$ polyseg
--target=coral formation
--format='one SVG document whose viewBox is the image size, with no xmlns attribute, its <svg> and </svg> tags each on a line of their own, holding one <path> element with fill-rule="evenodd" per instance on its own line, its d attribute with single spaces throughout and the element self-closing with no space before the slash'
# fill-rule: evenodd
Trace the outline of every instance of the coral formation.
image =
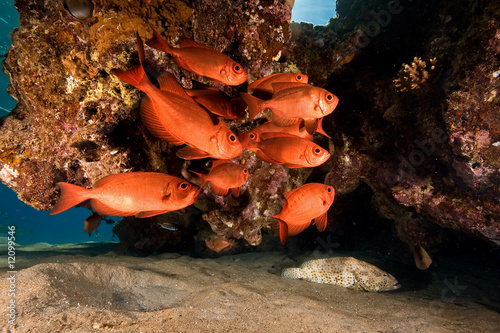
<svg viewBox="0 0 500 333">
<path fill-rule="evenodd" d="M 394 81 L 396 89 L 401 92 L 418 89 L 429 79 L 429 77 L 434 70 L 437 62 L 436 58 L 429 59 L 429 68 L 427 68 L 427 62 L 419 58 L 415 57 L 411 65 L 403 64 L 403 68 L 399 71 L 397 77 Z"/>
</svg>

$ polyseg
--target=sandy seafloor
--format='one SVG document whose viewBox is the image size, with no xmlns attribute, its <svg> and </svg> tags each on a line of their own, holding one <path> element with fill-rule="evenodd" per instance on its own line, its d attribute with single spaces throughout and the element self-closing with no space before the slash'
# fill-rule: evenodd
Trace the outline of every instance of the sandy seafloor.
<svg viewBox="0 0 500 333">
<path fill-rule="evenodd" d="M 200 259 L 174 254 L 166 254 L 144 257 L 136 257 L 113 252 L 114 242 L 58 245 L 40 244 L 18 248 L 16 256 L 15 296 L 17 315 L 15 328 L 7 324 L 7 314 L 9 282 L 6 261 L 2 258 L 2 270 L 0 286 L 1 332 L 500 332 L 500 270 L 468 264 L 444 257 L 429 271 L 421 272 L 411 266 L 402 266 L 391 259 L 367 252 L 348 253 L 336 251 L 335 255 L 352 255 L 375 264 L 396 276 L 403 287 L 399 290 L 381 293 L 371 293 L 298 280 L 285 279 L 280 276 L 282 268 L 297 266 L 306 259 L 332 256 L 326 253 L 257 252 L 224 256 L 214 259 Z"/>
</svg>

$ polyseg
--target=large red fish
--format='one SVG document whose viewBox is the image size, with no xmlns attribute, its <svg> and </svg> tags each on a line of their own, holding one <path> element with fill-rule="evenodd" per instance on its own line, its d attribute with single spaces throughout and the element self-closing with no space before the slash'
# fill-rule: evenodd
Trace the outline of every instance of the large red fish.
<svg viewBox="0 0 500 333">
<path fill-rule="evenodd" d="M 242 66 L 227 56 L 213 49 L 185 38 L 180 38 L 180 44 L 179 48 L 172 47 L 154 30 L 153 37 L 146 44 L 158 50 L 171 54 L 175 56 L 175 63 L 180 67 L 201 76 L 203 76 L 225 84 L 233 86 L 242 84 L 246 81 L 248 76 Z"/>
<path fill-rule="evenodd" d="M 278 164 L 283 164 L 289 168 L 314 167 L 321 165 L 328 160 L 330 156 L 329 152 L 313 142 L 297 136 L 285 133 L 270 132 L 259 134 L 256 132 L 252 131 L 247 134 L 243 134 L 242 142 L 245 148 L 255 152 L 259 158 L 269 163 Z"/>
<path fill-rule="evenodd" d="M 275 73 L 252 82 L 248 87 L 247 92 L 254 95 L 254 96 L 262 98 L 271 97 L 273 93 L 272 83 L 285 82 L 308 83 L 308 76 L 304 74 L 288 73 Z"/>
<path fill-rule="evenodd" d="M 321 232 L 325 230 L 327 223 L 327 212 L 334 200 L 335 192 L 334 188 L 320 183 L 310 183 L 301 186 L 285 194 L 285 202 L 281 212 L 273 217 L 279 220 L 280 228 L 280 239 L 282 244 L 285 245 L 288 236 L 293 236 L 298 234 L 305 230 L 310 224 L 315 223 L 318 230 Z"/>
<path fill-rule="evenodd" d="M 89 189 L 63 182 L 57 184 L 61 190 L 60 198 L 49 214 L 52 215 L 60 213 L 84 201 L 89 200 L 91 208 L 101 216 L 135 216 L 141 218 L 154 216 L 181 209 L 192 204 L 200 193 L 200 188 L 180 178 L 166 174 L 150 172 L 131 172 L 109 175 L 96 182 L 93 189 Z"/>
<path fill-rule="evenodd" d="M 276 124 L 280 126 L 289 126 L 303 121 L 308 132 L 312 134 L 317 130 L 318 119 L 330 114 L 336 107 L 338 103 L 338 98 L 327 90 L 307 84 L 297 83 L 272 83 L 274 93 L 272 99 L 268 100 L 263 100 L 246 93 L 240 94 L 248 106 L 250 119 L 252 119 L 263 110 L 267 108 L 271 110 L 273 119 Z"/>
<path fill-rule="evenodd" d="M 229 160 L 213 160 L 211 169 L 208 175 L 202 174 L 192 171 L 195 174 L 203 181 L 202 187 L 206 182 L 210 182 L 211 189 L 215 194 L 223 196 L 227 195 L 230 191 L 235 197 L 239 197 L 240 187 L 247 181 L 249 174 L 247 169 L 241 165 L 233 163 Z"/>
<path fill-rule="evenodd" d="M 186 159 L 196 159 L 210 157 L 217 159 L 229 159 L 239 156 L 242 151 L 241 145 L 236 137 L 224 123 L 212 117 L 187 94 L 170 73 L 164 73 L 158 77 L 159 89 L 154 86 L 148 78 L 141 64 L 126 71 L 118 70 L 112 70 L 114 74 L 124 81 L 145 92 L 148 96 L 141 101 L 141 118 L 143 122 L 153 135 L 176 145 L 186 144 L 190 147 L 184 147 L 177 152 L 177 156 Z M 139 57 L 142 61 L 141 49 L 142 41 L 138 38 Z"/>
</svg>

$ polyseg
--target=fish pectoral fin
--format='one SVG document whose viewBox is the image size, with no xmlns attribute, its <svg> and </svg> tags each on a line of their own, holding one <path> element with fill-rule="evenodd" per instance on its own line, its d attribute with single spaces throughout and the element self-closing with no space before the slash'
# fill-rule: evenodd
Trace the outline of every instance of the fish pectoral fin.
<svg viewBox="0 0 500 333">
<path fill-rule="evenodd" d="M 235 188 L 231 188 L 231 192 L 236 199 L 239 196 L 240 192 L 240 188 L 238 187 L 233 187 Z"/>
<path fill-rule="evenodd" d="M 281 127 L 286 127 L 294 125 L 302 121 L 300 118 L 288 118 L 277 116 L 274 113 L 273 116 L 273 122 L 277 125 Z"/>
<path fill-rule="evenodd" d="M 167 141 L 172 144 L 177 145 L 181 145 L 186 143 L 173 135 L 162 126 L 157 114 L 149 97 L 146 97 L 142 100 L 140 109 L 141 115 L 141 119 L 148 129 L 154 136 Z"/>
<path fill-rule="evenodd" d="M 95 199 L 91 199 L 91 206 L 94 211 L 100 215 L 105 216 L 131 216 L 136 214 L 138 212 L 131 212 L 123 211 L 110 207 L 107 205 Z"/>
<path fill-rule="evenodd" d="M 293 169 L 294 168 L 301 168 L 305 166 L 303 165 L 301 165 L 289 163 L 285 163 L 284 165 L 289 168 Z"/>
<path fill-rule="evenodd" d="M 227 189 L 213 184 L 215 183 L 211 182 L 210 185 L 212 192 L 216 194 L 217 195 L 224 196 L 228 194 L 229 190 L 230 189 Z"/>
<path fill-rule="evenodd" d="M 178 157 L 186 160 L 199 159 L 203 158 L 210 157 L 210 154 L 197 148 L 196 148 L 188 146 L 181 148 L 176 154 Z"/>
<path fill-rule="evenodd" d="M 316 227 L 318 230 L 318 231 L 322 232 L 326 229 L 327 223 L 327 212 L 325 212 L 325 213 L 314 219 L 316 226 Z"/>
<path fill-rule="evenodd" d="M 163 214 L 171 211 L 169 210 L 155 210 L 151 211 L 147 211 L 141 212 L 135 215 L 135 217 L 140 218 L 144 218 L 151 217 Z"/>
<path fill-rule="evenodd" d="M 257 157 L 258 157 L 265 162 L 275 164 L 284 164 L 281 162 L 276 160 L 269 157 L 261 151 L 260 150 L 256 152 Z"/>
<path fill-rule="evenodd" d="M 318 127 L 318 119 L 305 119 L 304 122 L 304 126 L 307 131 L 309 134 L 313 134 L 317 131 Z"/>
</svg>

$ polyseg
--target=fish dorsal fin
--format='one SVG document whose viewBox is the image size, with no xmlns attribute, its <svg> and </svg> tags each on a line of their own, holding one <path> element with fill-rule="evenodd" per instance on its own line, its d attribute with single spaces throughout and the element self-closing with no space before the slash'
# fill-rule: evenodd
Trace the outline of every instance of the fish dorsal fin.
<svg viewBox="0 0 500 333">
<path fill-rule="evenodd" d="M 249 93 L 253 93 L 251 92 L 256 89 L 261 83 L 275 76 L 281 74 L 279 73 L 274 73 L 267 76 L 261 78 L 252 82 L 248 87 L 248 89 L 247 89 Z"/>
<path fill-rule="evenodd" d="M 325 213 L 314 219 L 316 226 L 316 227 L 318 230 L 318 231 L 322 232 L 326 229 L 327 223 L 327 212 L 325 212 Z"/>
<path fill-rule="evenodd" d="M 209 90 L 220 91 L 218 88 L 202 83 L 201 82 L 192 80 L 192 90 Z"/>
<path fill-rule="evenodd" d="M 284 194 L 284 198 L 288 201 L 291 195 L 292 195 L 300 189 L 300 187 L 297 188 L 292 190 Z"/>
<path fill-rule="evenodd" d="M 208 46 L 202 45 L 188 38 L 184 37 L 179 37 L 179 44 L 180 48 L 184 48 L 193 47 L 207 49 L 214 50 Z"/>
<path fill-rule="evenodd" d="M 185 143 L 184 141 L 176 137 L 169 132 L 162 126 L 157 114 L 154 109 L 151 99 L 148 97 L 144 97 L 141 103 L 141 119 L 151 133 L 155 136 L 175 145 L 181 145 Z"/>
<path fill-rule="evenodd" d="M 210 154 L 197 148 L 186 146 L 177 151 L 176 155 L 180 158 L 187 160 L 200 159 L 208 157 L 210 157 Z"/>
<path fill-rule="evenodd" d="M 138 55 L 140 64 L 143 64 L 145 60 L 144 48 L 144 44 L 138 32 L 136 30 L 137 47 Z"/>
<path fill-rule="evenodd" d="M 317 131 L 318 125 L 318 119 L 304 119 L 304 126 L 308 133 L 312 135 L 313 134 Z"/>
<path fill-rule="evenodd" d="M 228 195 L 229 189 L 221 187 L 216 185 L 212 182 L 210 182 L 211 191 L 217 195 L 224 196 Z"/>
<path fill-rule="evenodd" d="M 122 181 L 130 177 L 134 177 L 134 173 L 120 173 L 116 174 L 112 174 L 104 177 L 100 179 L 94 183 L 93 188 L 96 188 L 101 187 L 113 182 L 118 181 Z"/>
<path fill-rule="evenodd" d="M 293 88 L 310 86 L 310 85 L 306 83 L 290 82 L 277 82 L 271 84 L 273 89 L 273 92 L 276 93 L 283 90 Z"/>
<path fill-rule="evenodd" d="M 302 121 L 300 118 L 286 118 L 277 116 L 273 114 L 273 122 L 278 126 L 282 127 L 286 127 L 294 125 Z"/>
<path fill-rule="evenodd" d="M 265 140 L 278 137 L 298 138 L 301 138 L 297 136 L 289 133 L 281 132 L 267 132 L 259 134 L 260 140 Z"/>
<path fill-rule="evenodd" d="M 151 211 L 147 211 L 141 212 L 135 215 L 135 217 L 140 218 L 144 218 L 151 217 L 167 213 L 168 212 L 170 212 L 170 210 L 155 210 Z"/>
<path fill-rule="evenodd" d="M 157 78 L 157 79 L 161 90 L 173 93 L 184 98 L 191 99 L 191 98 L 186 92 L 183 87 L 179 84 L 175 77 L 170 72 L 166 72 L 162 74 Z"/>
<path fill-rule="evenodd" d="M 213 159 L 212 162 L 212 166 L 211 170 L 212 170 L 216 167 L 221 165 L 229 163 L 234 163 L 229 160 L 223 159 Z"/>
</svg>

